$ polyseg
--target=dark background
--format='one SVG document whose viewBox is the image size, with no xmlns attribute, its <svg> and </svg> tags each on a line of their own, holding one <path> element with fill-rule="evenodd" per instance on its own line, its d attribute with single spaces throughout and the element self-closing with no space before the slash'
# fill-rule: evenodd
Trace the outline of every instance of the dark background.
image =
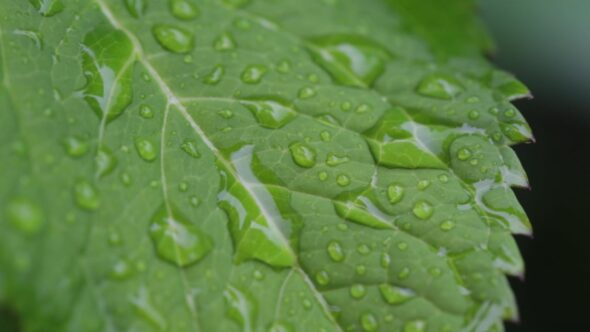
<svg viewBox="0 0 590 332">
<path fill-rule="evenodd" d="M 520 308 L 520 323 L 506 325 L 509 332 L 578 331 L 590 331 L 590 217 L 590 170 L 588 154 L 590 150 L 590 0 L 480 0 L 479 7 L 485 23 L 497 43 L 497 49 L 492 58 L 499 66 L 513 73 L 528 85 L 536 98 L 515 103 L 528 120 L 535 134 L 536 143 L 515 147 L 529 176 L 532 191 L 518 190 L 517 193 L 534 226 L 534 238 L 517 238 L 526 263 L 525 280 L 511 279 Z"/>
</svg>

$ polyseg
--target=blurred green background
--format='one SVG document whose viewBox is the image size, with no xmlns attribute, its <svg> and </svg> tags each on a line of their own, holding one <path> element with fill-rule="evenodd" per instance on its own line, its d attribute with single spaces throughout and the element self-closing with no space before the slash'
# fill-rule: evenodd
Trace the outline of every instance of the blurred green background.
<svg viewBox="0 0 590 332">
<path fill-rule="evenodd" d="M 530 87 L 535 99 L 516 102 L 533 128 L 537 143 L 515 147 L 530 177 L 532 191 L 519 190 L 518 194 L 534 225 L 534 238 L 520 238 L 519 243 L 526 261 L 527 271 L 524 280 L 512 280 L 521 312 L 520 322 L 508 325 L 508 332 L 571 331 L 590 331 L 587 314 L 590 295 L 590 164 L 590 33 L 590 0 L 479 0 L 480 12 L 497 45 L 497 50 L 491 57 L 499 66 L 513 73 Z"/>
</svg>

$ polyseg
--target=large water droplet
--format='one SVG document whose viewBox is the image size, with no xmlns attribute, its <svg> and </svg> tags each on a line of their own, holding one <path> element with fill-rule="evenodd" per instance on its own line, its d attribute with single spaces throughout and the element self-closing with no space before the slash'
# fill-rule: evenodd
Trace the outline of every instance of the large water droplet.
<svg viewBox="0 0 590 332">
<path fill-rule="evenodd" d="M 397 287 L 389 284 L 381 284 L 379 287 L 380 292 L 384 300 L 389 304 L 395 305 L 403 303 L 410 299 L 414 297 L 414 293 L 409 289 Z"/>
<path fill-rule="evenodd" d="M 135 140 L 135 146 L 138 153 L 140 157 L 146 161 L 153 161 L 157 158 L 158 152 L 157 146 L 150 140 L 146 138 L 139 138 Z"/>
<path fill-rule="evenodd" d="M 364 285 L 360 284 L 354 284 L 350 289 L 350 294 L 353 298 L 358 299 L 363 298 L 366 294 L 366 289 Z"/>
<path fill-rule="evenodd" d="M 11 200 L 6 207 L 6 214 L 7 218 L 14 227 L 23 232 L 30 234 L 36 233 L 40 230 L 44 223 L 44 218 L 43 213 L 40 207 L 27 198 L 20 197 Z"/>
<path fill-rule="evenodd" d="M 85 100 L 100 118 L 110 121 L 122 114 L 132 101 L 133 97 L 132 82 L 134 51 L 132 43 L 124 32 L 102 25 L 85 35 L 82 45 L 82 63 L 86 84 L 82 91 Z"/>
<path fill-rule="evenodd" d="M 460 82 L 452 76 L 447 74 L 440 73 L 436 73 L 430 75 L 426 77 L 418 84 L 417 88 L 417 92 L 422 95 L 429 97 L 437 98 L 442 99 L 451 99 L 458 94 L 464 90 Z"/>
<path fill-rule="evenodd" d="M 191 20 L 195 18 L 200 14 L 199 10 L 197 6 L 191 2 L 187 0 L 171 0 L 170 5 L 171 11 L 174 16 L 182 20 Z"/>
<path fill-rule="evenodd" d="M 323 271 L 319 271 L 316 275 L 316 280 L 319 285 L 324 286 L 328 285 L 330 281 L 330 277 L 327 271 L 321 270 Z"/>
<path fill-rule="evenodd" d="M 311 39 L 308 48 L 314 60 L 332 76 L 338 83 L 346 85 L 361 87 L 371 86 L 374 82 L 383 72 L 385 68 L 385 62 L 390 56 L 388 51 L 383 47 L 375 42 L 364 37 L 351 35 L 334 35 L 330 36 L 319 37 Z"/>
<path fill-rule="evenodd" d="M 220 82 L 223 77 L 225 70 L 223 66 L 219 64 L 218 64 L 204 77 L 203 82 L 206 84 L 211 85 L 215 85 Z"/>
<path fill-rule="evenodd" d="M 188 53 L 193 49 L 194 45 L 194 37 L 192 33 L 188 31 L 178 27 L 172 25 L 166 24 L 158 24 L 153 27 L 152 32 L 154 36 L 160 45 L 164 48 L 172 52 L 177 53 Z"/>
<path fill-rule="evenodd" d="M 100 196 L 98 191 L 88 180 L 80 179 L 76 181 L 73 189 L 75 202 L 79 207 L 86 210 L 91 211 L 98 209 L 100 202 Z"/>
<path fill-rule="evenodd" d="M 404 188 L 399 185 L 393 184 L 388 186 L 387 193 L 388 198 L 390 203 L 393 204 L 398 203 L 403 198 L 404 192 Z"/>
<path fill-rule="evenodd" d="M 434 211 L 432 205 L 425 201 L 419 201 L 415 203 L 415 204 L 412 211 L 416 217 L 417 217 L 424 220 L 429 219 L 432 215 Z"/>
<path fill-rule="evenodd" d="M 300 142 L 297 142 L 290 145 L 289 148 L 293 161 L 298 165 L 305 168 L 310 168 L 316 165 L 316 153 L 314 149 L 305 144 Z"/>
<path fill-rule="evenodd" d="M 160 257 L 181 267 L 187 266 L 200 260 L 212 249 L 212 243 L 210 239 L 195 223 L 190 221 L 179 212 L 178 210 L 171 206 L 162 205 L 152 217 L 149 232 L 151 237 L 154 242 L 157 252 Z"/>
<path fill-rule="evenodd" d="M 281 128 L 295 118 L 296 114 L 294 110 L 293 106 L 284 101 L 274 98 L 261 98 L 259 99 L 253 99 L 245 100 L 241 103 L 251 111 L 257 121 L 262 127 L 274 129 Z"/>
</svg>

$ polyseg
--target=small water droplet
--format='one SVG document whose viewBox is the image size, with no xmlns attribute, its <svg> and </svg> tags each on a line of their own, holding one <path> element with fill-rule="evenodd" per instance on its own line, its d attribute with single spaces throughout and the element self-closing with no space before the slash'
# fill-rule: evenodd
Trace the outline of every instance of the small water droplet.
<svg viewBox="0 0 590 332">
<path fill-rule="evenodd" d="M 86 154 L 89 148 L 89 145 L 87 141 L 75 136 L 69 136 L 63 140 L 63 145 L 65 149 L 67 154 L 72 157 L 80 157 Z"/>
<path fill-rule="evenodd" d="M 424 201 L 419 201 L 415 203 L 415 204 L 412 211 L 417 218 L 424 220 L 429 219 L 432 215 L 434 210 L 432 206 L 428 202 Z"/>
<path fill-rule="evenodd" d="M 140 116 L 145 119 L 151 119 L 154 117 L 154 113 L 150 106 L 144 104 L 140 106 L 139 111 Z"/>
<path fill-rule="evenodd" d="M 391 256 L 387 253 L 382 253 L 380 261 L 381 266 L 384 268 L 388 268 L 391 262 Z"/>
<path fill-rule="evenodd" d="M 290 72 L 291 68 L 291 64 L 289 60 L 284 59 L 280 61 L 279 62 L 276 67 L 276 70 L 280 73 L 284 74 Z"/>
<path fill-rule="evenodd" d="M 320 181 L 326 181 L 328 177 L 328 173 L 324 171 L 322 171 L 318 173 L 318 177 Z"/>
<path fill-rule="evenodd" d="M 455 228 L 455 223 L 451 220 L 446 220 L 442 222 L 441 221 L 440 228 L 441 230 L 445 231 L 449 231 Z"/>
<path fill-rule="evenodd" d="M 387 193 L 388 198 L 390 203 L 393 204 L 398 203 L 403 198 L 404 192 L 404 188 L 399 185 L 398 185 L 393 184 L 388 186 Z"/>
<path fill-rule="evenodd" d="M 112 267 L 110 273 L 111 278 L 118 280 L 122 280 L 126 279 L 132 275 L 133 271 L 126 260 L 118 260 Z"/>
<path fill-rule="evenodd" d="M 357 250 L 360 254 L 365 255 L 369 254 L 371 250 L 366 244 L 362 244 L 358 246 L 357 245 Z"/>
<path fill-rule="evenodd" d="M 327 271 L 322 270 L 317 273 L 315 277 L 316 277 L 316 280 L 319 285 L 324 286 L 328 285 L 330 282 L 330 277 Z"/>
<path fill-rule="evenodd" d="M 340 262 L 344 260 L 344 253 L 341 246 L 338 242 L 334 241 L 331 241 L 328 246 L 327 249 L 328 254 L 332 260 L 336 262 Z"/>
<path fill-rule="evenodd" d="M 314 149 L 303 143 L 298 142 L 290 145 L 289 148 L 293 161 L 298 165 L 305 168 L 310 168 L 316 165 L 316 153 Z"/>
<path fill-rule="evenodd" d="M 367 113 L 371 111 L 372 110 L 371 106 L 370 106 L 366 104 L 361 104 L 356 108 L 355 112 L 360 114 L 365 113 Z"/>
<path fill-rule="evenodd" d="M 298 97 L 301 99 L 308 99 L 314 97 L 316 94 L 316 90 L 310 87 L 304 87 L 299 90 Z"/>
<path fill-rule="evenodd" d="M 427 331 L 427 326 L 425 322 L 418 320 L 414 321 L 411 321 L 404 324 L 404 328 L 403 332 L 423 332 Z"/>
<path fill-rule="evenodd" d="M 38 232 L 44 224 L 44 218 L 43 213 L 40 207 L 27 198 L 20 197 L 11 200 L 6 207 L 6 214 L 7 218 L 14 227 L 23 232 L 29 234 L 33 234 Z"/>
<path fill-rule="evenodd" d="M 241 78 L 242 82 L 249 84 L 256 84 L 260 82 L 267 71 L 267 67 L 263 65 L 248 65 L 244 70 L 241 75 Z"/>
<path fill-rule="evenodd" d="M 138 18 L 144 14 L 147 7 L 147 1 L 145 0 L 125 0 L 125 4 L 127 9 L 131 16 Z"/>
<path fill-rule="evenodd" d="M 211 85 L 215 85 L 219 83 L 223 77 L 225 70 L 223 66 L 219 64 L 218 64 L 204 77 L 203 82 L 206 84 Z"/>
<path fill-rule="evenodd" d="M 105 146 L 101 146 L 98 150 L 94 162 L 95 160 L 96 173 L 99 178 L 109 174 L 113 171 L 117 164 L 117 161 L 111 150 Z"/>
<path fill-rule="evenodd" d="M 357 265 L 355 268 L 356 273 L 359 275 L 365 275 L 367 271 L 367 270 L 365 266 L 361 264 L 362 265 Z"/>
<path fill-rule="evenodd" d="M 156 211 L 152 218 L 149 232 L 159 256 L 164 259 L 181 267 L 190 265 L 204 258 L 212 247 L 212 243 L 208 236 L 193 222 L 192 223 L 182 215 L 179 211 L 172 207 L 168 208 L 164 205 Z"/>
<path fill-rule="evenodd" d="M 339 186 L 344 187 L 349 185 L 350 183 L 350 178 L 346 175 L 342 174 L 337 176 L 336 182 Z"/>
<path fill-rule="evenodd" d="M 200 201 L 198 197 L 194 196 L 192 196 L 189 198 L 190 204 L 194 207 L 198 207 L 200 205 Z"/>
<path fill-rule="evenodd" d="M 462 148 L 457 151 L 457 158 L 462 161 L 464 161 L 468 159 L 472 156 L 472 151 L 467 148 Z"/>
<path fill-rule="evenodd" d="M 197 6 L 191 2 L 187 0 L 170 0 L 170 9 L 173 15 L 177 18 L 183 20 L 191 20 L 199 16 L 200 12 Z"/>
<path fill-rule="evenodd" d="M 242 104 L 251 111 L 259 124 L 263 127 L 273 129 L 277 129 L 282 127 L 293 120 L 297 116 L 292 105 L 284 101 L 274 98 L 264 98 L 262 99 L 251 99 L 242 101 Z"/>
<path fill-rule="evenodd" d="M 360 320 L 361 325 L 363 330 L 367 332 L 372 332 L 377 331 L 379 325 L 377 319 L 373 314 L 369 313 L 365 313 L 361 315 Z"/>
<path fill-rule="evenodd" d="M 417 187 L 419 190 L 423 190 L 430 186 L 430 181 L 428 180 L 420 180 L 418 183 Z"/>
<path fill-rule="evenodd" d="M 166 24 L 158 24 L 153 27 L 152 32 L 155 38 L 161 46 L 165 49 L 175 53 L 187 53 L 193 49 L 194 45 L 194 38 L 192 33 L 188 31 L 178 27 L 172 25 Z"/>
<path fill-rule="evenodd" d="M 466 103 L 470 104 L 474 104 L 479 102 L 480 101 L 479 97 L 475 96 L 471 96 L 466 99 Z"/>
<path fill-rule="evenodd" d="M 403 280 L 407 278 L 410 274 L 410 269 L 408 267 L 404 267 L 398 274 L 398 278 L 401 280 Z"/>
<path fill-rule="evenodd" d="M 181 148 L 185 153 L 194 158 L 198 158 L 201 156 L 194 141 L 187 139 L 181 144 Z"/>
<path fill-rule="evenodd" d="M 236 43 L 231 33 L 227 32 L 223 32 L 217 39 L 215 39 L 213 46 L 215 50 L 220 51 L 227 51 L 232 50 L 236 47 Z"/>
<path fill-rule="evenodd" d="M 79 207 L 86 210 L 91 211 L 98 209 L 100 202 L 100 196 L 98 191 L 88 180 L 80 179 L 76 181 L 73 189 L 75 202 Z"/>
<path fill-rule="evenodd" d="M 379 287 L 380 292 L 383 298 L 388 304 L 395 305 L 403 303 L 410 299 L 414 297 L 414 293 L 408 289 L 398 287 L 383 283 Z"/>
<path fill-rule="evenodd" d="M 459 81 L 453 77 L 453 76 L 441 73 L 435 73 L 437 74 L 432 74 L 426 77 L 419 83 L 416 91 L 423 96 L 441 99 L 451 99 L 464 90 Z"/>
<path fill-rule="evenodd" d="M 253 275 L 254 279 L 259 281 L 264 279 L 264 273 L 259 270 L 255 270 L 253 273 Z"/>
<path fill-rule="evenodd" d="M 154 161 L 157 157 L 158 152 L 157 149 L 156 145 L 152 143 L 150 139 L 144 138 L 137 138 L 135 141 L 135 146 L 138 153 L 141 158 L 146 161 Z"/>
<path fill-rule="evenodd" d="M 131 185 L 132 181 L 132 179 L 130 175 L 127 173 L 125 172 L 120 175 L 120 179 L 123 184 L 123 185 L 127 186 Z"/>
<path fill-rule="evenodd" d="M 476 110 L 471 110 L 468 114 L 469 119 L 474 120 L 478 119 L 480 117 L 480 113 Z"/>
<path fill-rule="evenodd" d="M 187 191 L 189 186 L 188 187 L 188 183 L 184 182 L 181 182 L 178 187 L 180 192 L 185 192 Z"/>
<path fill-rule="evenodd" d="M 350 294 L 353 298 L 358 299 L 359 299 L 365 296 L 366 294 L 366 289 L 364 285 L 360 284 L 354 284 L 350 289 Z"/>
<path fill-rule="evenodd" d="M 402 251 L 403 251 L 407 250 L 408 246 L 409 245 L 405 242 L 399 242 L 397 245 L 398 249 Z"/>
<path fill-rule="evenodd" d="M 442 183 L 446 183 L 449 181 L 449 177 L 446 174 L 442 174 L 438 176 L 439 181 Z"/>
<path fill-rule="evenodd" d="M 331 141 L 331 136 L 330 132 L 327 131 L 323 131 L 320 133 L 320 137 L 322 141 L 327 142 Z"/>
<path fill-rule="evenodd" d="M 333 153 L 328 153 L 326 161 L 326 164 L 329 166 L 337 166 L 345 163 L 349 161 L 349 158 L 346 156 L 340 156 Z"/>
</svg>

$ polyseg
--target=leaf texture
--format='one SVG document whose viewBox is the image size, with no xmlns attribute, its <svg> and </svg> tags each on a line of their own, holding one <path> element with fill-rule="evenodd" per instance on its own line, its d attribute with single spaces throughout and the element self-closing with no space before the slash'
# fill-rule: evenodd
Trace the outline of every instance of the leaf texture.
<svg viewBox="0 0 590 332">
<path fill-rule="evenodd" d="M 502 321 L 519 316 L 506 276 L 523 274 L 523 263 L 512 234 L 530 234 L 530 223 L 510 187 L 528 187 L 527 177 L 510 145 L 533 139 L 529 126 L 510 101 L 530 94 L 513 76 L 492 67 L 481 55 L 493 46 L 473 15 L 472 1 L 340 0 L 180 0 L 0 1 L 0 36 L 0 302 L 18 312 L 25 331 L 503 331 Z"/>
</svg>

